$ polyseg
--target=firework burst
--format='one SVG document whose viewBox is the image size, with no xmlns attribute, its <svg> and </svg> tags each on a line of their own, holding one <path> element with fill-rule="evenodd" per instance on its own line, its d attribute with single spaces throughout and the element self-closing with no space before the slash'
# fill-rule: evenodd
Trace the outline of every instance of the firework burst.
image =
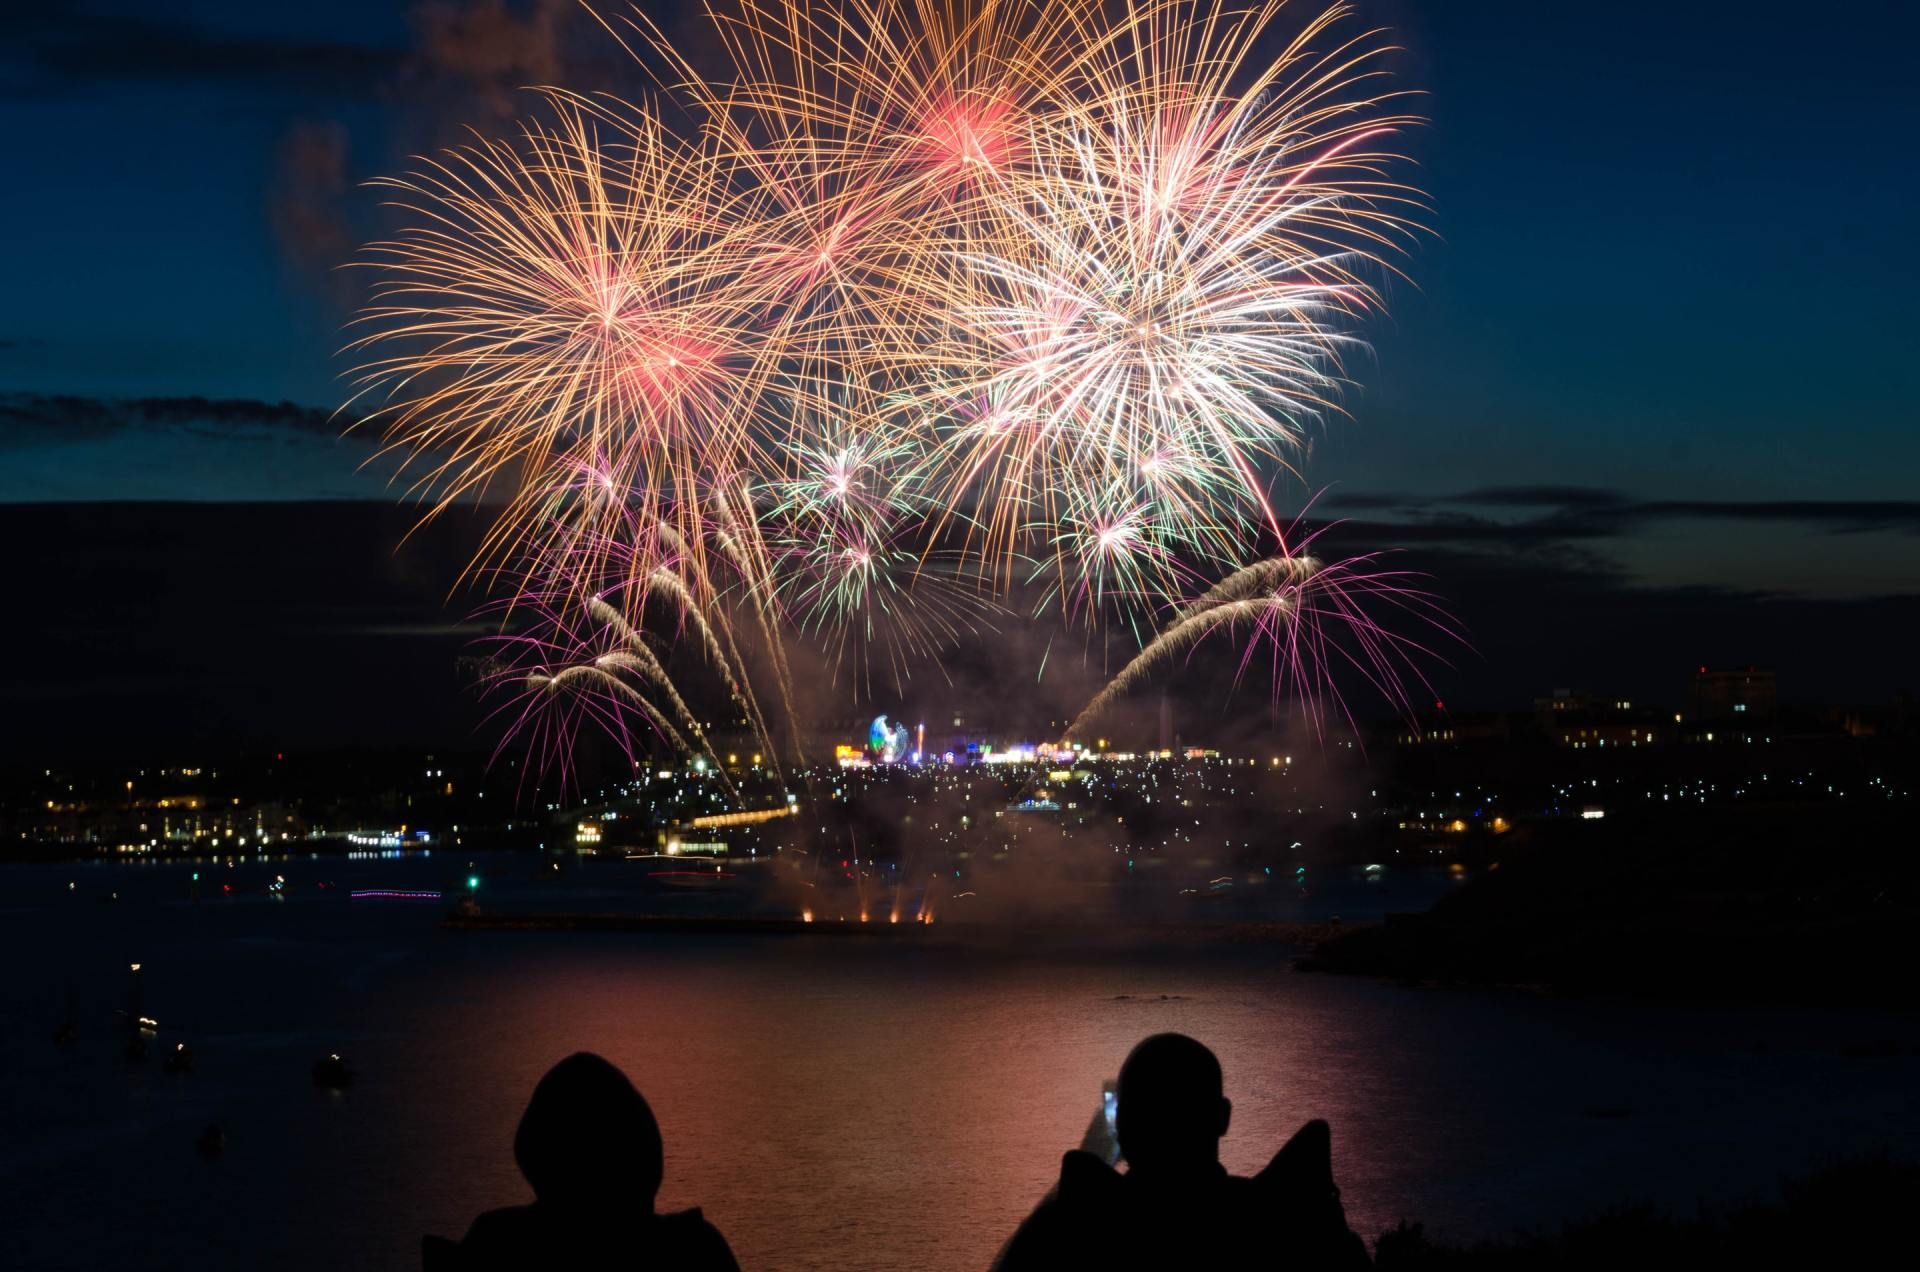
<svg viewBox="0 0 1920 1272">
<path fill-rule="evenodd" d="M 883 665 L 896 684 L 1021 591 L 1040 597 L 1036 613 L 1092 625 L 1175 616 L 1089 709 L 1092 713 L 1211 631 L 1237 630 L 1275 658 L 1276 682 L 1325 703 L 1337 669 L 1357 670 L 1398 706 L 1426 648 L 1367 619 L 1383 606 L 1431 620 L 1423 595 L 1369 560 L 1314 562 L 1276 517 L 1272 493 L 1337 400 L 1362 322 L 1419 212 L 1416 196 L 1392 180 L 1391 137 L 1406 124 L 1378 63 L 1387 47 L 1339 2 L 1277 40 L 1284 1 L 1126 0 L 1095 6 L 1012 0 L 741 0 L 708 9 L 728 72 L 701 76 L 644 15 L 603 23 L 657 76 L 661 107 L 543 89 L 532 121 L 509 141 L 477 139 L 384 183 L 405 227 L 367 254 L 380 279 L 354 340 L 357 394 L 431 515 L 457 503 L 485 502 L 494 518 L 473 570 L 502 598 L 498 664 L 515 735 L 549 758 L 581 727 L 697 751 L 709 744 L 668 669 L 673 641 L 688 638 L 774 752 L 747 658 L 775 688 L 789 754 L 804 752 L 785 644 L 794 633 L 827 646 L 836 667 Z M 1261 543 L 1279 543 L 1280 556 L 1243 566 Z"/>
<path fill-rule="evenodd" d="M 697 554 L 704 545 L 699 513 L 711 474 L 738 471 L 756 456 L 755 412 L 773 365 L 729 228 L 752 210 L 732 188 L 726 163 L 675 138 L 653 115 L 547 94 L 552 123 L 527 125 L 518 144 L 478 141 L 384 184 L 412 222 L 399 238 L 368 249 L 381 277 L 352 350 L 369 356 L 357 373 L 360 390 L 379 404 L 370 417 L 413 472 L 415 492 L 439 510 L 458 500 L 504 494 L 510 499 L 489 541 L 487 561 L 507 561 L 557 536 L 609 536 L 639 509 L 643 523 L 672 528 Z"/>
<path fill-rule="evenodd" d="M 1368 278 L 1407 229 L 1408 192 L 1377 177 L 1387 158 L 1375 144 L 1406 122 L 1373 100 L 1356 101 L 1335 91 L 1367 76 L 1377 49 L 1363 37 L 1314 53 L 1345 9 L 1329 10 L 1266 66 L 1251 60 L 1256 41 L 1280 8 L 1273 3 L 1224 19 L 1215 8 L 1177 3 L 1134 7 L 1089 61 L 1075 101 L 1048 115 L 1028 150 L 1027 172 L 998 213 L 1006 231 L 928 261 L 923 290 L 943 300 L 947 335 L 915 353 L 939 393 L 963 406 L 943 414 L 931 465 L 948 504 L 980 508 L 983 554 L 1010 553 L 1064 521 L 1101 526 L 1119 509 L 1152 507 L 1151 539 L 1205 567 L 1232 568 L 1256 538 L 1282 535 L 1267 491 L 1298 453 L 1312 423 L 1333 408 L 1354 322 L 1378 300 Z"/>
</svg>

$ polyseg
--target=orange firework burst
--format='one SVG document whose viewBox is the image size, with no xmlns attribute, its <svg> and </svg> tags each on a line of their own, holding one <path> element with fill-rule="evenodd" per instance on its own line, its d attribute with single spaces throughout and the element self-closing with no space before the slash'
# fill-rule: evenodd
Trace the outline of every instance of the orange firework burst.
<svg viewBox="0 0 1920 1272">
<path fill-rule="evenodd" d="M 361 392 L 385 399 L 371 417 L 412 467 L 417 492 L 438 508 L 503 487 L 511 500 L 489 540 L 487 561 L 497 563 L 527 552 L 542 535 L 597 534 L 631 523 L 670 527 L 697 553 L 704 548 L 704 492 L 716 476 L 750 469 L 759 443 L 754 419 L 778 356 L 756 324 L 759 313 L 739 256 L 733 227 L 752 218 L 752 199 L 733 190 L 726 164 L 670 135 L 652 114 L 548 94 L 553 123 L 526 126 L 519 144 L 480 141 L 384 184 L 415 223 L 368 253 L 382 274 L 354 351 L 380 352 L 358 369 Z"/>
</svg>

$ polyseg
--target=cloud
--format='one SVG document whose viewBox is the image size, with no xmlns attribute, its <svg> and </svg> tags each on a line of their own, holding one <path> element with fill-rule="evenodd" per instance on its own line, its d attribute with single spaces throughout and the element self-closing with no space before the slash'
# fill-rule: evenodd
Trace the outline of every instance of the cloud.
<svg viewBox="0 0 1920 1272">
<path fill-rule="evenodd" d="M 76 3 L 53 3 L 31 7 L 9 21 L 10 58 L 21 70 L 9 95 L 15 98 L 51 97 L 80 92 L 109 81 L 240 81 L 284 91 L 365 94 L 391 78 L 404 56 L 399 50 L 339 41 L 224 32 L 187 21 L 83 13 Z"/>
<path fill-rule="evenodd" d="M 1397 515 L 1368 528 L 1424 541 L 1509 540 L 1513 542 L 1597 539 L 1633 535 L 1653 522 L 1683 520 L 1792 523 L 1831 533 L 1895 532 L 1920 535 L 1920 501 L 1880 500 L 1785 500 L 1641 499 L 1620 491 L 1588 487 L 1543 485 L 1486 488 L 1441 496 L 1357 492 L 1330 496 L 1327 507 Z M 1537 511 L 1539 515 L 1509 521 L 1485 514 L 1490 511 Z"/>
<path fill-rule="evenodd" d="M 351 133 L 344 120 L 306 118 L 290 124 L 280 139 L 267 199 L 281 252 L 300 278 L 320 293 L 337 313 L 350 312 L 364 299 L 365 272 L 340 269 L 359 242 L 378 235 L 378 220 L 361 184 L 371 173 L 407 164 L 401 156 L 422 154 L 468 140 L 469 128 L 493 133 L 529 105 L 527 87 L 575 82 L 609 85 L 619 82 L 620 72 L 605 61 L 608 41 L 576 0 L 538 0 L 514 6 L 499 0 L 423 0 L 410 10 L 411 47 L 392 58 L 368 87 L 387 107 L 379 135 Z M 356 155 L 363 167 L 356 173 L 349 160 Z"/>
<path fill-rule="evenodd" d="M 500 118 L 512 114 L 517 89 L 560 82 L 568 69 L 588 65 L 605 72 L 612 55 L 601 27 L 576 0 L 537 0 L 513 5 L 504 0 L 421 0 L 410 7 L 411 45 L 385 45 L 328 37 L 234 31 L 194 20 L 86 11 L 74 0 L 45 0 L 10 17 L 0 64 L 13 72 L 0 96 L 18 100 L 72 95 L 110 83 L 236 84 L 302 96 L 460 99 L 464 107 L 479 101 Z"/>
<path fill-rule="evenodd" d="M 505 121 L 522 108 L 524 87 L 568 81 L 578 69 L 590 68 L 589 82 L 614 83 L 605 34 L 575 0 L 421 0 L 410 8 L 411 40 L 386 46 L 324 36 L 272 35 L 224 29 L 214 22 L 87 12 L 71 0 L 50 0 L 9 18 L 7 41 L 0 54 L 0 100 L 52 100 L 89 93 L 114 84 L 157 84 L 268 92 L 296 102 L 301 115 L 281 137 L 265 201 L 288 263 L 341 311 L 355 306 L 357 280 L 337 268 L 366 236 L 369 200 L 354 193 L 365 174 L 350 169 L 348 128 L 327 115 L 373 100 L 390 108 L 394 137 L 362 141 L 358 149 L 375 171 L 389 167 L 403 154 L 431 150 L 456 139 L 460 129 Z"/>
<path fill-rule="evenodd" d="M 354 417 L 288 401 L 270 402 L 253 399 L 218 399 L 199 396 L 120 399 L 15 393 L 0 395 L 0 446 L 99 438 L 141 424 L 192 426 L 223 429 L 281 429 L 334 437 L 359 421 Z"/>
<path fill-rule="evenodd" d="M 125 420 L 100 399 L 59 395 L 50 396 L 11 394 L 0 396 L 0 450 L 24 448 L 67 441 L 93 440 L 111 435 L 125 427 Z"/>
<path fill-rule="evenodd" d="M 1892 529 L 1904 533 L 1920 533 L 1920 501 L 1819 501 L 1797 500 L 1759 501 L 1692 501 L 1656 501 L 1639 505 L 1640 510 L 1648 517 L 1671 518 L 1685 517 L 1745 521 L 1784 521 L 1824 527 L 1840 534 Z"/>
<path fill-rule="evenodd" d="M 1396 510 L 1423 507 L 1426 502 L 1425 497 L 1397 492 L 1368 492 L 1338 491 L 1322 497 L 1316 504 L 1335 509 L 1351 509 L 1363 511 L 1380 510 Z"/>
<path fill-rule="evenodd" d="M 1487 506 L 1524 507 L 1594 508 L 1616 507 L 1630 502 L 1627 496 L 1619 492 L 1599 488 L 1555 485 L 1524 485 L 1481 488 L 1452 498 L 1449 502 Z"/>
<path fill-rule="evenodd" d="M 293 402 L 197 396 L 118 398 L 0 392 L 0 504 L 110 500 L 173 501 L 388 499 L 399 473 L 397 461 L 383 455 L 379 431 L 362 416 Z"/>
<path fill-rule="evenodd" d="M 558 83 L 563 72 L 562 25 L 577 6 L 557 0 L 537 0 L 522 18 L 502 0 L 427 0 L 412 11 L 418 45 L 403 74 L 403 84 L 420 93 L 471 99 L 499 119 L 514 113 L 516 91 L 526 86 Z"/>
<path fill-rule="evenodd" d="M 470 619 L 462 621 L 436 621 L 420 620 L 376 623 L 359 626 L 347 625 L 331 629 L 345 637 L 386 637 L 412 639 L 441 639 L 454 637 L 472 639 L 499 635 L 502 626 L 496 621 Z"/>
<path fill-rule="evenodd" d="M 128 400 L 125 405 L 140 418 L 154 423 L 175 423 L 189 420 L 244 425 L 258 424 L 334 436 L 358 422 L 357 418 L 287 401 L 269 402 L 253 399 L 211 399 L 199 396 L 184 397 L 153 397 Z"/>
<path fill-rule="evenodd" d="M 348 131 L 343 124 L 329 122 L 296 122 L 281 139 L 276 158 L 276 174 L 269 198 L 271 222 L 284 256 L 305 281 L 330 294 L 337 306 L 350 308 L 354 299 L 354 285 L 338 267 L 348 258 L 358 237 L 351 223 L 347 201 L 350 188 Z"/>
<path fill-rule="evenodd" d="M 1909 658 L 1902 652 L 1920 615 L 1920 594 L 1813 595 L 1733 584 L 1649 582 L 1626 569 L 1600 562 L 1583 569 L 1565 569 L 1523 554 L 1499 554 L 1468 547 L 1419 547 L 1404 553 L 1404 563 L 1430 573 L 1451 611 L 1463 622 L 1477 657 L 1455 660 L 1454 670 L 1443 675 L 1447 699 L 1517 702 L 1552 685 L 1614 686 L 1657 701 L 1678 701 L 1686 671 L 1697 664 L 1765 666 L 1780 671 L 1785 694 L 1799 700 L 1883 702 L 1900 688 L 1914 688 Z"/>
</svg>

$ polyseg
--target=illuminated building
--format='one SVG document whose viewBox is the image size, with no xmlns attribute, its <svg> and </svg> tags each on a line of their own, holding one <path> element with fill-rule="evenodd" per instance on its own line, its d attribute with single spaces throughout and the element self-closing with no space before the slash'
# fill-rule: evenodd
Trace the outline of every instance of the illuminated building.
<svg viewBox="0 0 1920 1272">
<path fill-rule="evenodd" d="M 1689 685 L 1688 702 L 1689 719 L 1698 722 L 1726 722 L 1735 724 L 1773 719 L 1777 709 L 1776 673 L 1749 668 L 1738 671 L 1711 671 L 1704 665 L 1698 668 Z"/>
</svg>

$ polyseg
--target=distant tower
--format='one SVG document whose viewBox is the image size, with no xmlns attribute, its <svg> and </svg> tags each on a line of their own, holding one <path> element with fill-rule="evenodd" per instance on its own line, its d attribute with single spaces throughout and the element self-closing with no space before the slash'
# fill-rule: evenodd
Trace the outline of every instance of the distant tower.
<svg viewBox="0 0 1920 1272">
<path fill-rule="evenodd" d="M 1159 749 L 1164 751 L 1172 749 L 1174 742 L 1172 726 L 1172 716 L 1170 700 L 1163 690 L 1159 703 Z"/>
</svg>

